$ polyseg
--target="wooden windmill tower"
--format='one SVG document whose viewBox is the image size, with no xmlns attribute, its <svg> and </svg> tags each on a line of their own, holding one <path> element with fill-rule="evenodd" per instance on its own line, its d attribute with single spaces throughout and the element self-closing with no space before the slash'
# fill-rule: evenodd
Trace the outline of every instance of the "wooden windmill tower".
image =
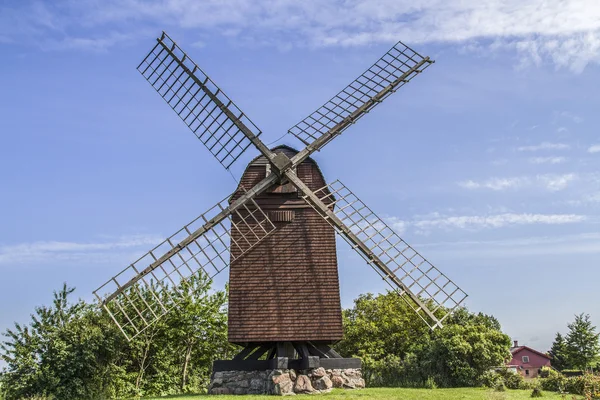
<svg viewBox="0 0 600 400">
<path fill-rule="evenodd" d="M 289 131 L 306 146 L 300 152 L 284 145 L 270 150 L 259 138 L 261 132 L 201 69 L 164 32 L 138 68 L 141 73 L 225 168 L 229 168 L 249 146 L 261 152 L 248 166 L 234 192 L 105 283 L 94 293 L 128 339 L 134 338 L 169 311 L 163 302 L 166 287 L 175 287 L 200 270 L 212 277 L 230 266 L 229 340 L 245 347 L 234 359 L 215 362 L 215 370 L 327 367 L 332 368 L 360 367 L 358 360 L 343 359 L 328 346 L 343 338 L 335 242 L 335 233 L 341 235 L 365 260 L 412 308 L 431 329 L 440 327 L 447 316 L 465 300 L 467 294 L 402 239 L 377 215 L 338 180 L 328 185 L 317 165 L 310 157 L 386 98 L 434 62 L 399 42 L 353 82 Z M 141 288 L 149 290 L 152 296 L 140 296 Z"/>
</svg>

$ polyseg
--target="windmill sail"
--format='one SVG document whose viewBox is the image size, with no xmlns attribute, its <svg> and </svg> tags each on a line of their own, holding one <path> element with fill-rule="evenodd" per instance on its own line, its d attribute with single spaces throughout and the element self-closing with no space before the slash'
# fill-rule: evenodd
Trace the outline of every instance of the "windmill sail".
<svg viewBox="0 0 600 400">
<path fill-rule="evenodd" d="M 466 293 L 400 237 L 380 218 L 345 186 L 338 180 L 312 193 L 303 188 L 304 197 L 336 230 L 380 275 L 391 287 L 399 293 L 431 329 L 441 327 L 443 322 L 467 297 Z"/>
<path fill-rule="evenodd" d="M 399 41 L 394 47 L 393 47 L 361 75 L 326 103 L 288 131 L 307 145 L 312 144 L 311 152 L 317 151 L 368 112 L 392 93 L 404 85 L 430 65 L 433 61 L 421 55 Z"/>
<path fill-rule="evenodd" d="M 229 168 L 262 132 L 255 125 L 167 34 L 163 32 L 154 47 L 140 64 L 137 69 L 225 168 Z"/>
<path fill-rule="evenodd" d="M 251 199 L 223 219 L 218 220 L 218 216 L 228 209 L 228 197 L 168 238 L 93 292 L 129 341 L 141 333 L 168 312 L 177 301 L 169 296 L 173 291 L 177 292 L 179 287 L 193 275 L 201 272 L 212 278 L 225 269 L 228 265 L 246 253 L 275 230 L 275 226 L 259 206 Z M 231 231 L 236 231 L 236 240 L 232 239 Z M 198 237 L 194 233 L 199 231 L 203 232 Z"/>
</svg>

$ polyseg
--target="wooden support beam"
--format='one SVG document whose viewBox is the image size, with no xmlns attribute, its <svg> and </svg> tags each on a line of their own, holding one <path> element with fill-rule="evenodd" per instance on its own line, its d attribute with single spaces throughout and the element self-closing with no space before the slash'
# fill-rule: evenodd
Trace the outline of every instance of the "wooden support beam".
<svg viewBox="0 0 600 400">
<path fill-rule="evenodd" d="M 244 347 L 233 359 L 234 360 L 242 360 L 244 359 L 254 351 L 258 346 L 258 344 L 254 343 L 250 343 Z"/>
<path fill-rule="evenodd" d="M 325 344 L 314 344 L 313 346 L 319 351 L 323 353 L 326 356 L 323 358 L 341 358 L 343 357 L 329 346 Z"/>
<path fill-rule="evenodd" d="M 289 342 L 277 342 L 276 347 L 277 345 L 277 357 L 286 357 L 291 359 L 295 357 L 295 350 L 291 343 Z"/>
<path fill-rule="evenodd" d="M 248 360 L 257 360 L 263 355 L 269 351 L 274 345 L 271 343 L 266 343 L 268 344 L 264 344 L 259 347 L 247 357 L 245 358 Z"/>
<path fill-rule="evenodd" d="M 305 342 L 293 342 L 292 344 L 296 350 L 299 356 L 299 358 L 306 359 L 310 356 L 308 349 L 308 348 Z"/>
</svg>

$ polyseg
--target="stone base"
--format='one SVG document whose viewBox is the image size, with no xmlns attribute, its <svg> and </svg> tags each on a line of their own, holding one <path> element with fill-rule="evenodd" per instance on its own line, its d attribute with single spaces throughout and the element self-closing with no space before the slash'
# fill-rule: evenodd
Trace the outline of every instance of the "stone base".
<svg viewBox="0 0 600 400">
<path fill-rule="evenodd" d="M 213 373 L 208 391 L 209 394 L 259 394 L 288 395 L 314 393 L 325 393 L 330 391 L 333 387 L 337 388 L 354 389 L 364 388 L 365 384 L 360 369 L 327 369 L 319 368 L 306 370 L 280 369 L 261 371 L 219 371 Z"/>
</svg>

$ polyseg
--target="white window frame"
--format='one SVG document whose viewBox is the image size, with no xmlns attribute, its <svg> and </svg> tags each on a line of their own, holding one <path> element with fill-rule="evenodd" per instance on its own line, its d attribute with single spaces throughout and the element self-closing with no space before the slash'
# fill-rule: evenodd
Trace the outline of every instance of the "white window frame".
<svg viewBox="0 0 600 400">
<path fill-rule="evenodd" d="M 522 356 L 522 362 L 525 363 L 529 363 L 529 356 Z"/>
</svg>

